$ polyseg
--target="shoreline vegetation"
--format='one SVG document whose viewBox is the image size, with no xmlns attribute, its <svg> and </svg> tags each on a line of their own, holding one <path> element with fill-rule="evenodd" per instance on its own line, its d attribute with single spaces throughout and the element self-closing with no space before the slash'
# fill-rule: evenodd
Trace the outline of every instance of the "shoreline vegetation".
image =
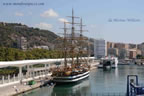
<svg viewBox="0 0 144 96">
<path fill-rule="evenodd" d="M 57 50 L 52 50 L 40 49 L 36 48 L 24 51 L 19 49 L 13 48 L 0 47 L 0 61 L 11 61 L 22 60 L 37 59 L 42 59 L 57 58 L 61 58 L 63 57 L 61 52 Z"/>
</svg>

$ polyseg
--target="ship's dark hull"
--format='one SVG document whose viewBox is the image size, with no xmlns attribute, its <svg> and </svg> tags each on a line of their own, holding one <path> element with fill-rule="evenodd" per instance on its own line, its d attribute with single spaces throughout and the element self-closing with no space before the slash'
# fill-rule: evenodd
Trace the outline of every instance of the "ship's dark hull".
<svg viewBox="0 0 144 96">
<path fill-rule="evenodd" d="M 67 83 L 74 83 L 82 80 L 88 77 L 89 77 L 89 71 L 85 72 L 84 73 L 73 76 L 61 77 L 53 77 L 53 81 L 58 84 Z"/>
</svg>

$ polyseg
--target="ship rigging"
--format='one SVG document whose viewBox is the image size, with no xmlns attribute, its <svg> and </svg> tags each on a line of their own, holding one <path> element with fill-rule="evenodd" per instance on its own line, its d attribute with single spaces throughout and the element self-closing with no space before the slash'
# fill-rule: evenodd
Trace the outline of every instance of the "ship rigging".
<svg viewBox="0 0 144 96">
<path fill-rule="evenodd" d="M 55 70 L 54 70 L 52 75 L 53 77 L 53 81 L 57 83 L 65 83 L 76 82 L 83 79 L 88 77 L 89 76 L 89 72 L 90 66 L 88 64 L 88 56 L 86 59 L 82 56 L 86 56 L 88 53 L 88 48 L 85 48 L 83 44 L 88 40 L 86 37 L 84 37 L 82 33 L 87 30 L 83 30 L 83 26 L 84 26 L 82 23 L 82 19 L 80 19 L 80 23 L 75 23 L 75 19 L 79 19 L 79 17 L 75 17 L 74 15 L 74 11 L 72 9 L 72 16 L 66 16 L 69 17 L 72 19 L 72 22 L 64 22 L 64 37 L 60 39 L 64 40 L 63 41 L 63 49 L 64 63 L 64 67 L 58 68 Z M 80 29 L 78 30 L 75 29 L 76 25 L 79 25 Z M 67 28 L 66 27 L 67 24 L 71 24 L 71 28 Z M 69 35 L 67 32 L 68 29 L 70 29 L 71 33 Z M 70 62 L 68 62 L 67 58 L 71 57 L 69 58 L 71 58 Z M 81 32 L 78 34 L 76 34 L 76 30 L 77 31 Z"/>
</svg>

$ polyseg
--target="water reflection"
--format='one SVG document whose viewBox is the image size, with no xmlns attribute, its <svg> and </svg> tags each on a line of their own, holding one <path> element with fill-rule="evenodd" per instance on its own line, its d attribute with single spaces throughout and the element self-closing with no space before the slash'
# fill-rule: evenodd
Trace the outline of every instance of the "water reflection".
<svg viewBox="0 0 144 96">
<path fill-rule="evenodd" d="M 88 96 L 90 92 L 89 89 L 90 91 L 89 79 L 86 79 L 82 81 L 77 83 L 70 84 L 60 85 L 56 85 L 55 88 L 54 88 L 52 93 L 51 96 L 85 96 L 83 95 Z"/>
<path fill-rule="evenodd" d="M 43 87 L 41 88 L 35 89 L 26 93 L 24 93 L 20 95 L 17 96 L 51 96 L 52 90 L 53 92 L 53 87 Z"/>
<path fill-rule="evenodd" d="M 127 75 L 137 75 L 139 76 L 139 80 L 142 84 L 144 81 L 144 66 L 128 65 L 119 65 L 117 69 L 105 70 L 101 69 L 97 69 L 93 70 L 90 72 L 90 76 L 89 78 L 82 81 L 78 83 L 70 84 L 55 86 L 54 88 L 50 88 L 46 87 L 34 90 L 29 93 L 25 94 L 25 96 L 92 96 L 91 94 L 104 93 L 125 93 L 126 91 L 126 83 Z M 96 95 L 92 95 L 94 96 Z"/>
<path fill-rule="evenodd" d="M 115 68 L 115 77 L 118 78 L 119 77 L 118 68 Z"/>
</svg>

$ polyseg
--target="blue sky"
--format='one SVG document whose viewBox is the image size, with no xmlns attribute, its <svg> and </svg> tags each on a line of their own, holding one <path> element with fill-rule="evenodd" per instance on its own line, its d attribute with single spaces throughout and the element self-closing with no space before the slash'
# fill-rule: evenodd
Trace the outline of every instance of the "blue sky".
<svg viewBox="0 0 144 96">
<path fill-rule="evenodd" d="M 83 21 L 87 26 L 84 28 L 90 31 L 83 34 L 87 35 L 85 36 L 91 37 L 96 39 L 98 38 L 102 38 L 108 41 L 120 42 L 131 43 L 139 43 L 144 42 L 144 10 L 143 3 L 144 5 L 144 0 L 0 0 L 0 21 L 5 22 L 14 22 L 26 24 L 26 25 L 34 27 L 38 27 L 42 29 L 47 29 L 52 31 L 56 33 L 56 34 L 62 32 L 60 28 L 64 25 L 61 21 L 67 20 L 65 21 L 69 21 L 71 20 L 65 16 L 67 16 L 71 15 L 71 11 L 74 7 L 75 15 L 83 18 Z M 5 3 L 20 3 L 18 2 L 29 3 L 44 3 L 44 5 L 29 5 L 31 6 L 25 5 L 2 5 Z M 80 20 L 76 20 L 77 23 Z"/>
</svg>

